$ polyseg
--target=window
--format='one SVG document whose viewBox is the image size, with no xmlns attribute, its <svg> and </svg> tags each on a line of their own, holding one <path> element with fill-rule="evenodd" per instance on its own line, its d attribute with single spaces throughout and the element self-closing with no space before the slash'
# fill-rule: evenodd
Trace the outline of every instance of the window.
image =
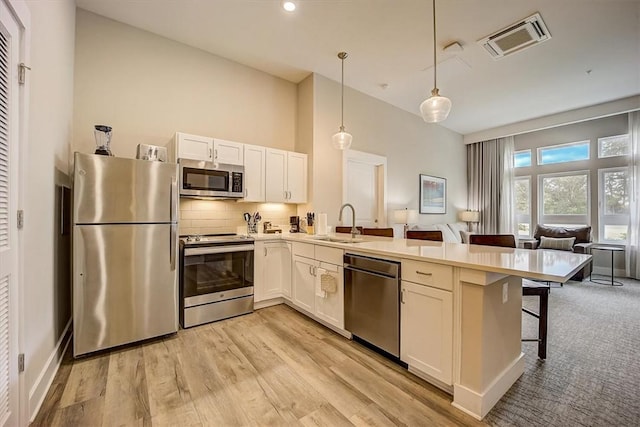
<svg viewBox="0 0 640 427">
<path fill-rule="evenodd" d="M 582 160 L 588 160 L 590 157 L 589 149 L 590 141 L 583 141 L 571 143 L 537 148 L 538 165 L 543 165 L 561 163 Z"/>
<path fill-rule="evenodd" d="M 573 171 L 564 173 L 539 175 L 539 213 L 538 217 L 540 223 L 548 225 L 569 226 L 577 226 L 589 224 L 589 171 Z"/>
<path fill-rule="evenodd" d="M 598 138 L 598 157 L 601 158 L 629 155 L 630 142 L 628 133 L 623 135 L 619 135 L 601 138 Z"/>
<path fill-rule="evenodd" d="M 528 150 L 516 151 L 514 154 L 514 167 L 516 168 L 523 167 L 527 167 L 531 166 L 531 151 L 530 149 Z"/>
<path fill-rule="evenodd" d="M 598 169 L 599 201 L 599 231 L 600 241 L 604 241 L 621 243 L 627 240 L 629 220 L 629 170 L 626 166 L 621 168 Z"/>
<path fill-rule="evenodd" d="M 531 204 L 530 177 L 518 177 L 515 181 L 515 198 L 516 208 L 515 210 L 518 233 L 518 237 L 531 237 Z"/>
</svg>

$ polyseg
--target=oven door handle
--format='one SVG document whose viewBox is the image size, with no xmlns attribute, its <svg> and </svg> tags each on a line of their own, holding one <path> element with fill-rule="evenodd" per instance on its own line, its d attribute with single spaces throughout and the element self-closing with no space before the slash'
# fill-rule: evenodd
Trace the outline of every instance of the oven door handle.
<svg viewBox="0 0 640 427">
<path fill-rule="evenodd" d="M 236 252 L 250 251 L 254 251 L 254 244 L 247 244 L 245 245 L 221 246 L 214 246 L 191 248 L 187 248 L 183 251 L 185 256 L 200 255 L 214 254 Z"/>
</svg>

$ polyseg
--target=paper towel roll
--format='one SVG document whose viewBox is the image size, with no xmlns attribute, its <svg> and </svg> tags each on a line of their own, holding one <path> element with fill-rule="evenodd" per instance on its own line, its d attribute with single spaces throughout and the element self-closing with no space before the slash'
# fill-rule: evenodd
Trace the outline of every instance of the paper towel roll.
<svg viewBox="0 0 640 427">
<path fill-rule="evenodd" d="M 325 213 L 319 213 L 318 216 L 316 223 L 316 230 L 315 230 L 317 235 L 327 235 L 327 214 Z"/>
</svg>

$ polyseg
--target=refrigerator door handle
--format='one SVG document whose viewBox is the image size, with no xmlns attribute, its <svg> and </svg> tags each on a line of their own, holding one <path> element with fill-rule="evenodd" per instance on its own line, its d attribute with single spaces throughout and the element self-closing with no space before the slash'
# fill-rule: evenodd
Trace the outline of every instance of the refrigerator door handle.
<svg viewBox="0 0 640 427">
<path fill-rule="evenodd" d="M 177 223 L 177 217 L 178 195 L 178 190 L 177 186 L 178 186 L 176 178 L 172 177 L 171 181 L 170 194 L 170 223 Z"/>
<path fill-rule="evenodd" d="M 173 222 L 170 226 L 170 267 L 172 271 L 176 269 L 176 251 L 177 235 L 177 231 L 178 225 Z"/>
</svg>

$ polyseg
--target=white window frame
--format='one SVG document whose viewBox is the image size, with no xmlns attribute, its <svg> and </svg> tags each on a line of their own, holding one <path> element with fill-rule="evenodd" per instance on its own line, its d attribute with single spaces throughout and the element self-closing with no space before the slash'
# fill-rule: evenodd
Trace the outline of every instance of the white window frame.
<svg viewBox="0 0 640 427">
<path fill-rule="evenodd" d="M 532 214 L 531 216 L 532 208 L 532 195 L 531 180 L 531 176 L 519 176 L 515 177 L 515 181 L 521 180 L 523 181 L 527 181 L 529 190 L 528 195 L 528 202 L 529 210 L 527 214 L 519 214 L 516 210 L 515 214 L 516 220 L 516 228 L 521 223 L 529 223 L 529 234 L 525 235 L 518 232 L 517 237 L 520 238 L 531 237 L 532 233 Z"/>
<path fill-rule="evenodd" d="M 537 157 L 536 161 L 538 166 L 544 166 L 566 164 L 582 161 L 587 161 L 591 160 L 591 140 L 583 140 L 567 143 L 563 143 L 540 147 L 537 148 Z M 583 145 L 586 144 L 587 148 L 588 156 L 586 159 L 582 159 L 574 160 L 563 162 L 549 163 L 545 164 L 541 163 L 542 150 L 549 149 L 565 147 L 568 146 Z"/>
<path fill-rule="evenodd" d="M 609 240 L 605 239 L 605 234 L 604 230 L 606 225 L 625 225 L 630 226 L 630 214 L 605 214 L 604 209 L 604 200 L 605 196 L 604 185 L 604 174 L 607 173 L 623 171 L 627 172 L 627 180 L 630 176 L 630 171 L 629 167 L 613 167 L 611 168 L 604 168 L 598 169 L 598 234 L 599 238 L 598 241 L 602 243 L 624 244 L 629 240 Z M 630 184 L 628 180 L 627 185 Z"/>
<path fill-rule="evenodd" d="M 597 157 L 600 159 L 606 158 L 619 157 L 628 156 L 630 152 L 631 147 L 630 146 L 630 139 L 629 134 L 621 134 L 619 135 L 613 135 L 605 137 L 598 138 L 597 143 Z M 627 137 L 627 143 L 629 148 L 629 152 L 626 154 L 617 155 L 601 156 L 601 154 L 600 154 L 602 142 L 609 139 L 619 138 L 622 137 Z"/>
<path fill-rule="evenodd" d="M 557 173 L 541 174 L 538 175 L 538 188 L 537 192 L 538 202 L 538 223 L 547 225 L 558 224 L 591 225 L 591 200 L 590 177 L 590 170 L 573 170 L 571 171 L 561 172 Z M 587 213 L 584 215 L 572 215 L 568 214 L 544 215 L 544 187 L 543 182 L 545 178 L 569 176 L 574 176 L 577 175 L 585 175 L 587 180 Z"/>
<path fill-rule="evenodd" d="M 530 167 L 534 166 L 532 150 L 530 148 L 528 149 L 518 150 L 514 152 L 514 168 L 518 169 L 519 168 Z M 528 152 L 530 157 L 530 164 L 527 166 L 515 166 L 515 159 L 516 155 L 520 153 L 525 153 L 523 152 Z"/>
</svg>

